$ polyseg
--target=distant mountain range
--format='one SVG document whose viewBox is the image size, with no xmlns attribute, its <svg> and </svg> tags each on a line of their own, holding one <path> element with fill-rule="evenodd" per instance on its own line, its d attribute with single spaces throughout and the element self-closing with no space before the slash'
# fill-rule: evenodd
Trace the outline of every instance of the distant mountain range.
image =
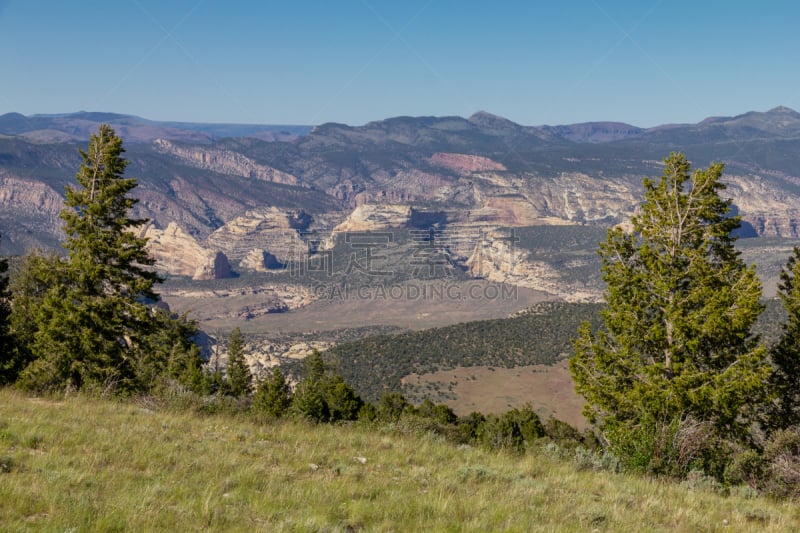
<svg viewBox="0 0 800 533">
<path fill-rule="evenodd" d="M 709 117 L 697 124 L 669 124 L 648 128 L 643 128 L 620 122 L 591 122 L 552 126 L 522 126 L 504 118 L 482 111 L 477 112 L 466 120 L 477 128 L 495 136 L 535 139 L 551 142 L 563 140 L 579 143 L 604 143 L 637 138 L 649 142 L 673 141 L 680 138 L 685 140 L 688 133 L 695 139 L 706 137 L 731 140 L 751 140 L 759 138 L 793 138 L 800 135 L 800 113 L 786 107 L 780 106 L 765 112 L 750 112 L 732 117 Z M 18 113 L 0 114 L 0 134 L 18 136 L 42 142 L 82 141 L 102 123 L 111 124 L 128 143 L 147 143 L 159 138 L 186 142 L 211 143 L 222 138 L 251 137 L 269 141 L 290 141 L 307 134 L 316 128 L 305 125 L 278 125 L 158 121 L 117 113 L 80 111 L 76 113 L 23 115 Z M 388 130 L 394 128 L 429 126 L 440 129 L 465 120 L 460 117 L 399 117 L 355 127 L 338 124 L 326 124 L 317 128 L 336 127 L 363 131 Z M 466 128 L 463 124 L 454 128 L 465 133 L 473 128 Z"/>
<path fill-rule="evenodd" d="M 8 113 L 0 116 L 0 134 L 20 136 L 30 141 L 42 143 L 80 141 L 88 138 L 89 133 L 96 131 L 99 124 L 104 123 L 109 124 L 129 143 L 150 142 L 158 138 L 203 144 L 210 144 L 216 139 L 227 137 L 253 137 L 269 141 L 280 140 L 285 141 L 294 139 L 309 132 L 311 127 L 305 126 L 194 123 L 155 121 L 131 115 L 100 112 L 82 112 L 75 113 L 26 116 L 18 113 Z"/>
<path fill-rule="evenodd" d="M 718 160 L 725 162 L 728 191 L 745 222 L 742 234 L 800 237 L 800 114 L 784 106 L 767 111 L 709 118 L 697 124 L 675 124 L 646 129 L 614 121 L 555 126 L 524 126 L 483 111 L 468 117 L 396 117 L 359 126 L 329 123 L 314 127 L 279 125 L 199 124 L 154 121 L 107 112 L 25 116 L 13 113 L 0 116 L 0 253 L 19 253 L 32 246 L 55 246 L 60 238 L 59 212 L 65 184 L 72 183 L 80 161 L 77 152 L 101 122 L 109 123 L 123 137 L 130 162 L 126 175 L 138 178 L 139 215 L 152 219 L 149 236 L 164 258 L 164 268 L 175 274 L 216 276 L 215 262 L 222 253 L 234 271 L 266 268 L 264 261 L 275 261 L 290 244 L 268 242 L 267 234 L 279 230 L 296 236 L 307 231 L 330 235 L 341 229 L 423 228 L 489 232 L 497 228 L 554 225 L 604 227 L 628 220 L 640 200 L 642 177 L 660 175 L 663 158 L 671 151 L 684 151 L 696 167 Z M 489 270 L 468 266 L 476 276 L 520 279 L 529 274 L 509 272 L 510 265 L 495 264 Z M 460 250 L 465 260 L 472 252 Z M 182 254 L 187 260 L 176 266 Z"/>
</svg>

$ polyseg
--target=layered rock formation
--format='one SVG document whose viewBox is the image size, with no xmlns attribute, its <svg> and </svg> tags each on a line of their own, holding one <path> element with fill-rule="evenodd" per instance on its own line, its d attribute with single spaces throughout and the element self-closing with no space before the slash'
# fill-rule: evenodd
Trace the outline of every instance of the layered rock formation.
<svg viewBox="0 0 800 533">
<path fill-rule="evenodd" d="M 411 219 L 412 213 L 412 208 L 408 205 L 376 204 L 364 204 L 359 206 L 340 224 L 333 228 L 333 234 L 337 233 L 371 231 L 379 231 L 394 228 L 401 228 L 406 227 Z"/>
<path fill-rule="evenodd" d="M 224 253 L 203 247 L 190 235 L 186 233 L 175 223 L 170 223 L 166 229 L 162 230 L 150 225 L 142 230 L 140 235 L 148 239 L 147 248 L 149 253 L 156 261 L 157 270 L 174 275 L 189 276 L 197 280 L 213 279 L 230 277 L 231 273 L 227 258 Z"/>
<path fill-rule="evenodd" d="M 34 212 L 42 216 L 48 221 L 55 224 L 50 228 L 56 232 L 59 228 L 55 223 L 59 218 L 59 214 L 63 207 L 63 198 L 52 188 L 41 182 L 27 180 L 16 177 L 10 173 L 0 170 L 0 206 L 5 210 L 15 210 L 21 212 Z"/>
<path fill-rule="evenodd" d="M 0 169 L 0 219 L 4 228 L 2 232 L 3 253 L 23 253 L 27 247 L 35 247 L 38 243 L 30 238 L 31 233 L 47 236 L 45 243 L 52 245 L 63 239 L 62 222 L 59 215 L 64 206 L 62 196 L 49 186 L 41 182 L 22 179 Z"/>
<path fill-rule="evenodd" d="M 300 258 L 307 250 L 302 236 L 309 228 L 313 218 L 302 210 L 283 210 L 273 207 L 256 210 L 248 210 L 245 214 L 234 218 L 212 233 L 206 240 L 207 247 L 223 251 L 230 260 L 252 270 L 264 270 L 275 267 L 276 263 L 285 263 L 290 260 Z"/>
<path fill-rule="evenodd" d="M 796 238 L 800 236 L 800 195 L 784 190 L 778 190 L 769 184 L 760 176 L 725 175 L 724 182 L 729 186 L 727 191 L 734 199 L 734 204 L 744 223 L 750 226 L 744 230 L 751 230 L 754 235 Z"/>
<path fill-rule="evenodd" d="M 766 214 L 751 213 L 746 215 L 743 221 L 748 223 L 755 235 L 762 236 L 766 236 L 796 238 L 800 236 L 800 213 L 794 217 L 788 217 L 783 214 L 776 213 Z"/>
<path fill-rule="evenodd" d="M 482 206 L 477 209 L 451 212 L 449 220 L 462 227 L 470 226 L 491 227 L 516 227 L 541 224 L 552 221 L 546 219 L 544 214 L 527 198 L 520 194 L 510 195 L 485 198 Z M 560 224 L 568 222 L 556 219 Z"/>
<path fill-rule="evenodd" d="M 265 272 L 276 271 L 283 268 L 286 265 L 280 261 L 275 255 L 262 249 L 252 249 L 240 262 L 240 266 L 245 269 L 260 272 Z"/>
<path fill-rule="evenodd" d="M 153 143 L 157 150 L 170 154 L 193 166 L 214 171 L 223 174 L 238 176 L 291 185 L 298 185 L 298 179 L 292 175 L 269 166 L 258 163 L 238 152 L 193 146 L 179 145 L 164 139 L 158 139 Z"/>
<path fill-rule="evenodd" d="M 601 179 L 582 173 L 562 173 L 559 177 L 534 180 L 530 180 L 526 187 L 526 196 L 542 217 L 559 219 L 573 223 L 596 223 L 620 220 L 629 217 L 640 199 L 640 185 L 632 186 L 627 179 L 615 178 Z"/>
<path fill-rule="evenodd" d="M 654 154 L 666 155 L 673 146 L 685 146 L 687 154 L 704 162 L 713 157 L 726 161 L 728 192 L 752 235 L 800 237 L 800 169 L 786 143 L 800 138 L 800 114 L 781 107 L 765 113 L 749 113 L 736 117 L 710 119 L 699 124 L 642 130 L 623 124 L 583 124 L 560 127 L 528 127 L 482 112 L 468 119 L 456 117 L 399 117 L 355 127 L 338 124 L 322 125 L 293 142 L 268 143 L 254 139 L 216 140 L 205 137 L 201 145 L 162 139 L 129 149 L 131 175 L 138 178 L 136 216 L 151 219 L 151 248 L 162 270 L 175 274 L 204 278 L 225 275 L 227 258 L 239 270 L 273 271 L 308 251 L 308 231 L 324 237 L 331 233 L 426 227 L 469 234 L 470 249 L 454 244 L 464 258 L 473 255 L 476 236 L 498 228 L 550 224 L 614 225 L 628 220 L 641 200 L 641 177 L 659 175 L 662 167 Z M 71 182 L 80 161 L 73 146 L 31 144 L 14 131 L 0 137 L 0 232 L 4 236 L 2 253 L 23 251 L 27 245 L 58 245 L 60 236 L 61 183 Z M 51 127 L 43 123 L 28 132 L 35 137 Z M 43 177 L 34 180 L 32 168 Z"/>
<path fill-rule="evenodd" d="M 514 245 L 513 237 L 506 232 L 500 230 L 487 233 L 483 241 L 476 245 L 472 254 L 465 263 L 471 276 L 498 282 L 527 287 L 557 296 L 569 301 L 599 301 L 602 295 L 599 289 L 589 290 L 579 284 L 565 282 L 561 272 L 548 263 L 532 260 L 529 252 Z"/>
<path fill-rule="evenodd" d="M 452 194 L 453 183 L 451 178 L 440 174 L 412 168 L 413 169 L 402 169 L 395 172 L 388 172 L 384 170 L 375 171 L 369 176 L 373 181 L 368 188 L 357 193 L 348 199 L 351 206 L 359 206 L 365 204 L 403 204 L 424 202 L 433 198 L 440 200 L 449 200 Z"/>
</svg>

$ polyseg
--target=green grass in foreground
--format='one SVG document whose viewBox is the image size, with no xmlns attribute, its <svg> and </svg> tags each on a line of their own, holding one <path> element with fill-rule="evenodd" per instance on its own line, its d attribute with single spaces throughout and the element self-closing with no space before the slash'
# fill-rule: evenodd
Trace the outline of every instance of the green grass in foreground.
<svg viewBox="0 0 800 533">
<path fill-rule="evenodd" d="M 307 531 L 536 531 L 638 531 L 657 530 L 796 531 L 800 526 L 800 511 L 795 503 L 728 496 L 640 477 L 577 469 L 569 459 L 558 459 L 538 447 L 522 457 L 451 445 L 432 437 L 408 437 L 390 431 L 284 422 L 260 426 L 246 420 L 149 411 L 134 404 L 78 398 L 61 401 L 33 399 L 11 390 L 0 390 L 0 531 L 46 530 L 51 531 L 172 531 L 181 530 L 254 531 L 294 530 Z"/>
</svg>

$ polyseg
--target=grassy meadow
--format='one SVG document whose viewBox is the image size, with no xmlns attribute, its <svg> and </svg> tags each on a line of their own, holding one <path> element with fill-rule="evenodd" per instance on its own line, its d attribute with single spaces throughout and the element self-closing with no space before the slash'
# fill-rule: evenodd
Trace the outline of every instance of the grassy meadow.
<svg viewBox="0 0 800 533">
<path fill-rule="evenodd" d="M 0 391 L 0 531 L 592 531 L 795 531 L 800 529 L 800 509 L 795 503 L 756 498 L 745 489 L 734 489 L 725 497 L 699 482 L 682 484 L 596 470 L 592 461 L 550 446 L 535 446 L 522 456 L 450 444 L 432 435 L 409 435 L 392 428 L 313 425 L 287 421 L 259 424 L 248 419 L 151 409 L 148 404 L 72 397 L 65 400 L 36 399 L 8 389 Z"/>
</svg>

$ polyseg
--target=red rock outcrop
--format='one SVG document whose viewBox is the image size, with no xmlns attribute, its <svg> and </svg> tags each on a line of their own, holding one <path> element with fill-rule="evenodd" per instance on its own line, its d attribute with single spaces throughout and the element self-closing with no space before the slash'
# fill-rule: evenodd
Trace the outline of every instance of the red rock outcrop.
<svg viewBox="0 0 800 533">
<path fill-rule="evenodd" d="M 494 171 L 505 171 L 506 167 L 500 163 L 496 162 L 489 158 L 480 156 L 463 154 L 438 152 L 432 155 L 428 161 L 432 164 L 449 169 L 461 175 L 465 176 L 475 172 Z"/>
</svg>

